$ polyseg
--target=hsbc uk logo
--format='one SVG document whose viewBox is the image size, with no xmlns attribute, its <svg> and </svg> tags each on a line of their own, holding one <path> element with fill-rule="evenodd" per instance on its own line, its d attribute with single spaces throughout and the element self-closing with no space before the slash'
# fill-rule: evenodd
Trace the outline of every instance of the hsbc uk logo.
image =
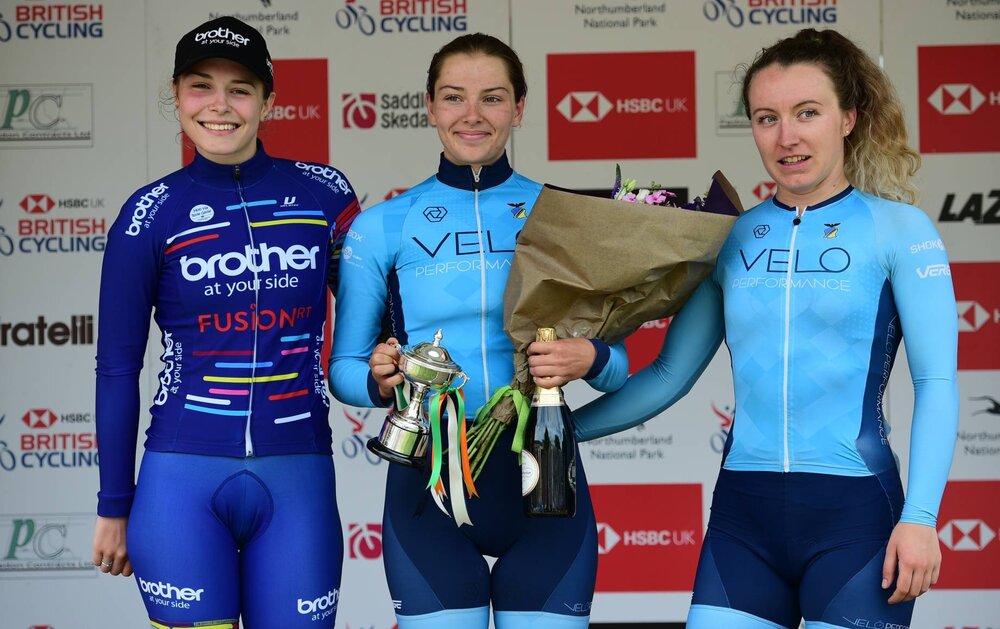
<svg viewBox="0 0 1000 629">
<path fill-rule="evenodd" d="M 947 522 L 938 531 L 939 538 L 946 547 L 954 551 L 980 551 L 990 544 L 996 537 L 996 533 L 987 523 L 980 519 L 955 519 Z"/>
<path fill-rule="evenodd" d="M 629 98 L 617 99 L 614 103 L 599 92 L 570 92 L 556 105 L 556 109 L 567 120 L 571 122 L 598 122 L 602 120 L 613 111 L 620 114 L 627 114 L 652 113 L 656 114 L 669 113 L 684 113 L 688 112 L 687 97 L 659 98 Z"/>
<path fill-rule="evenodd" d="M 612 102 L 599 92 L 570 92 L 559 102 L 556 108 L 566 119 L 572 122 L 596 122 L 601 120 L 614 108 Z"/>
<path fill-rule="evenodd" d="M 50 196 L 43 194 L 28 194 L 20 201 L 20 207 L 26 212 L 30 214 L 43 214 L 48 212 L 55 206 L 55 202 Z"/>
<path fill-rule="evenodd" d="M 608 554 L 619 545 L 647 547 L 652 546 L 695 546 L 699 543 L 694 530 L 685 529 L 675 530 L 628 530 L 620 533 L 608 524 L 599 522 L 597 525 L 599 554 Z"/>
<path fill-rule="evenodd" d="M 959 332 L 975 332 L 981 329 L 984 325 L 992 320 L 993 322 L 1000 323 L 1000 309 L 995 309 L 992 313 L 975 301 L 957 301 L 958 319 L 958 328 Z"/>
<path fill-rule="evenodd" d="M 962 84 L 943 84 L 933 91 L 927 100 L 932 107 L 942 114 L 947 115 L 965 115 L 972 114 L 986 101 L 986 97 L 972 84 L 966 83 Z M 1000 93 L 992 93 L 990 96 L 991 104 L 1000 103 Z"/>
<path fill-rule="evenodd" d="M 761 201 L 765 201 L 773 197 L 776 191 L 776 183 L 772 181 L 762 181 L 756 185 L 752 191 L 756 198 Z"/>
<path fill-rule="evenodd" d="M 22 417 L 23 423 L 30 428 L 41 429 L 52 427 L 58 421 L 58 417 L 49 409 L 29 409 Z"/>
</svg>

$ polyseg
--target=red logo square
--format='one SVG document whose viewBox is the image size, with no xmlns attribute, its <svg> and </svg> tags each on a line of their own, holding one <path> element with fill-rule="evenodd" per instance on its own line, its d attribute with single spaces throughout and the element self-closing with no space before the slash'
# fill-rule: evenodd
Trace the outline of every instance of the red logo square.
<svg viewBox="0 0 1000 629">
<path fill-rule="evenodd" d="M 590 488 L 598 525 L 599 561 L 596 590 L 604 592 L 637 592 L 688 591 L 692 589 L 703 536 L 702 517 L 702 488 L 700 484 L 642 484 L 638 485 L 594 485 Z M 670 567 L 650 570 L 650 566 Z"/>
<path fill-rule="evenodd" d="M 548 94 L 548 147 L 550 160 L 675 158 L 693 158 L 697 156 L 696 129 L 695 53 L 691 51 L 551 54 L 547 58 Z"/>
<path fill-rule="evenodd" d="M 1000 44 L 958 46 L 918 46 L 918 83 L 920 151 L 930 153 L 1000 152 L 1000 77 L 995 70 L 1000 64 Z"/>
<path fill-rule="evenodd" d="M 268 154 L 274 157 L 321 163 L 329 163 L 329 120 L 327 66 L 327 59 L 295 59 L 291 60 L 273 60 L 277 98 L 269 120 L 262 125 L 258 133 Z M 194 146 L 186 137 L 183 143 L 183 164 L 189 164 L 194 155 Z"/>
<path fill-rule="evenodd" d="M 951 264 L 952 278 L 955 290 L 958 312 L 959 347 L 958 356 L 958 369 L 963 370 L 985 370 L 1000 369 L 1000 284 L 1000 262 L 966 262 Z"/>
<path fill-rule="evenodd" d="M 936 587 L 940 589 L 1000 589 L 1000 572 L 996 568 L 1000 563 L 1000 540 L 997 539 L 1000 527 L 1000 501 L 996 500 L 1000 492 L 1000 481 L 952 481 L 947 484 L 940 508 L 937 527 L 942 553 L 942 570 Z"/>
</svg>

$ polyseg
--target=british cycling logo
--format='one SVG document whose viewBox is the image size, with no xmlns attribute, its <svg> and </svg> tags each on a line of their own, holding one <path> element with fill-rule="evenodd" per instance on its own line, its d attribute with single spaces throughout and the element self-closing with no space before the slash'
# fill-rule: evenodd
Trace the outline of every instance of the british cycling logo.
<svg viewBox="0 0 1000 629">
<path fill-rule="evenodd" d="M 447 209 L 442 206 L 432 206 L 424 208 L 423 215 L 428 222 L 435 223 L 441 222 L 447 216 Z"/>
<path fill-rule="evenodd" d="M 794 25 L 798 27 L 811 24 L 833 24 L 837 22 L 837 0 L 811 0 L 808 6 L 802 6 L 801 0 L 745 0 L 738 2 L 734 0 L 705 0 L 703 4 L 703 15 L 708 21 L 726 24 L 734 28 L 740 28 L 746 25 Z"/>
<path fill-rule="evenodd" d="M 384 460 L 367 448 L 367 442 L 374 437 L 366 429 L 366 423 L 373 415 L 374 409 L 350 407 L 344 407 L 343 412 L 346 419 L 351 425 L 351 433 L 342 442 L 342 451 L 346 458 L 363 460 L 372 465 L 378 465 Z"/>
<path fill-rule="evenodd" d="M 92 423 L 93 412 L 77 412 L 57 414 L 49 408 L 28 409 L 22 416 L 24 426 L 14 442 L 0 441 L 0 469 L 11 472 L 19 467 L 25 470 L 54 469 L 65 469 L 96 466 L 98 461 L 96 433 L 92 431 L 74 432 L 68 430 L 68 424 Z"/>
<path fill-rule="evenodd" d="M 710 446 L 713 451 L 719 454 L 723 452 L 731 430 L 735 414 L 735 409 L 729 405 L 724 405 L 720 408 L 716 406 L 714 402 L 711 402 L 711 408 L 713 412 L 720 421 L 720 429 L 712 434 L 710 438 Z"/>
<path fill-rule="evenodd" d="M 107 219 L 82 216 L 78 215 L 79 210 L 96 210 L 105 206 L 104 198 L 67 198 L 53 199 L 49 194 L 33 194 L 24 195 L 18 206 L 29 216 L 18 220 L 16 229 L 12 231 L 16 238 L 8 234 L 4 227 L 0 227 L 0 256 L 10 256 L 17 252 L 24 254 L 102 252 L 106 245 Z M 66 216 L 62 209 L 70 212 L 71 216 Z"/>
<path fill-rule="evenodd" d="M 45 5 L 38 3 L 16 5 L 12 24 L 0 13 L 0 43 L 8 42 L 12 39 L 30 40 L 41 39 L 95 39 L 103 37 L 103 4 L 61 4 Z"/>
<path fill-rule="evenodd" d="M 432 2 L 414 2 L 410 0 L 378 0 L 378 16 L 369 13 L 368 2 L 356 0 L 345 0 L 343 5 L 335 14 L 335 23 L 342 29 L 359 32 L 366 37 L 377 34 L 463 32 L 467 31 L 467 0 L 436 0 Z"/>
</svg>

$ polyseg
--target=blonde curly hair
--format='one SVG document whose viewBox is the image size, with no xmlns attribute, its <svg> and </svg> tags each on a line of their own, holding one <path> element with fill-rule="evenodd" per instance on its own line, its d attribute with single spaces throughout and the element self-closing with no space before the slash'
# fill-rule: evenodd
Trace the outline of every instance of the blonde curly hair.
<svg viewBox="0 0 1000 629">
<path fill-rule="evenodd" d="M 854 129 L 845 139 L 845 175 L 850 183 L 861 190 L 882 198 L 913 204 L 917 202 L 919 192 L 911 180 L 921 165 L 921 157 L 908 143 L 902 107 L 894 88 L 886 75 L 867 54 L 849 39 L 834 30 L 803 29 L 796 34 L 762 50 L 746 70 L 742 85 L 742 94 L 745 113 L 750 119 L 749 88 L 756 73 L 771 65 L 787 66 L 800 63 L 813 64 L 821 68 L 830 79 L 842 111 L 856 109 L 857 119 Z"/>
</svg>

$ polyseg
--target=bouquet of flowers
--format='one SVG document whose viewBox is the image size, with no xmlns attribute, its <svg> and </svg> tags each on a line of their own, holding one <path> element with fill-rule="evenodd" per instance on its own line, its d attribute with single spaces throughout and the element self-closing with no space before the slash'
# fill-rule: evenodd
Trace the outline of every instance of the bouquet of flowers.
<svg viewBox="0 0 1000 629">
<path fill-rule="evenodd" d="M 645 322 L 673 315 L 713 268 L 719 251 L 742 207 L 734 189 L 720 172 L 715 173 L 707 194 L 689 203 L 679 204 L 675 195 L 655 184 L 640 189 L 634 179 L 622 179 L 619 166 L 611 199 L 587 196 L 545 185 L 519 235 L 505 294 L 505 328 L 515 347 L 515 377 L 509 386 L 499 388 L 478 414 L 468 434 L 470 463 L 475 477 L 503 429 L 518 421 L 512 449 L 519 454 L 523 438 L 523 429 L 533 388 L 525 351 L 539 327 L 556 327 L 558 338 L 599 338 L 610 344 L 620 342 Z"/>
</svg>

